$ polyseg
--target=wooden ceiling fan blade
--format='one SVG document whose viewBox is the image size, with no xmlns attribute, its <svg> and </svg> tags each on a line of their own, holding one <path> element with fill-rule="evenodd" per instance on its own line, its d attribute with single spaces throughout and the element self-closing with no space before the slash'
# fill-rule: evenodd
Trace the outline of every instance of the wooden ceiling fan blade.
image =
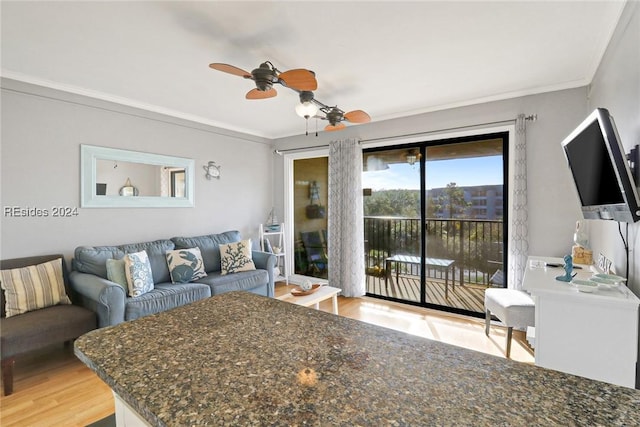
<svg viewBox="0 0 640 427">
<path fill-rule="evenodd" d="M 325 131 L 338 131 L 343 129 L 347 126 L 346 125 L 342 123 L 339 123 L 335 125 L 336 126 L 330 124 L 325 127 Z"/>
<path fill-rule="evenodd" d="M 251 73 L 237 67 L 228 64 L 220 63 L 210 63 L 209 67 L 216 70 L 240 76 L 246 78 L 252 78 Z"/>
<path fill-rule="evenodd" d="M 344 118 L 350 122 L 353 123 L 367 123 L 371 121 L 370 117 L 367 113 L 362 110 L 356 110 L 345 113 Z"/>
<path fill-rule="evenodd" d="M 313 72 L 305 69 L 294 69 L 279 74 L 278 77 L 287 87 L 303 91 L 313 91 L 317 89 L 317 81 Z"/>
<path fill-rule="evenodd" d="M 276 90 L 272 88 L 268 90 L 264 91 L 261 91 L 256 88 L 253 89 L 246 93 L 246 99 L 263 99 L 275 97 L 277 95 L 277 91 Z"/>
</svg>

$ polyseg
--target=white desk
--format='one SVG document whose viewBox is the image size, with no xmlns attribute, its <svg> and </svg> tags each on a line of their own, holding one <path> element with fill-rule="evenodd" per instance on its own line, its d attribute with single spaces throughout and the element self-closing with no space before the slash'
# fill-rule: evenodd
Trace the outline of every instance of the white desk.
<svg viewBox="0 0 640 427">
<path fill-rule="evenodd" d="M 576 288 L 569 283 L 559 281 L 554 278 L 564 274 L 564 269 L 547 267 L 531 268 L 531 259 L 563 264 L 562 258 L 535 257 L 531 256 L 527 265 L 523 281 L 523 288 L 531 293 L 535 301 L 535 363 L 539 366 L 633 388 L 636 382 L 636 368 L 638 360 L 638 328 L 640 299 L 624 286 L 610 290 L 599 289 L 593 293 L 578 292 Z M 589 266 L 582 266 L 576 278 L 588 279 L 592 273 Z"/>
</svg>

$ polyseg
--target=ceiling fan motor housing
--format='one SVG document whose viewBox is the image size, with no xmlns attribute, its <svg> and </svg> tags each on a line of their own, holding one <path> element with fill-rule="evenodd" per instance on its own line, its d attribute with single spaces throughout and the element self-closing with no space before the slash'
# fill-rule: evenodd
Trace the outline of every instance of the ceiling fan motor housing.
<svg viewBox="0 0 640 427">
<path fill-rule="evenodd" d="M 278 81 L 275 71 L 266 62 L 261 64 L 258 68 L 254 69 L 251 73 L 256 84 L 257 89 L 261 91 L 267 91 L 273 88 L 273 83 Z"/>
<path fill-rule="evenodd" d="M 314 100 L 314 95 L 312 91 L 301 91 L 299 94 L 300 101 L 301 103 L 310 102 Z"/>
<path fill-rule="evenodd" d="M 329 122 L 332 126 L 334 126 L 343 119 L 343 115 L 342 111 L 335 107 L 334 106 L 326 115 L 326 117 Z"/>
</svg>

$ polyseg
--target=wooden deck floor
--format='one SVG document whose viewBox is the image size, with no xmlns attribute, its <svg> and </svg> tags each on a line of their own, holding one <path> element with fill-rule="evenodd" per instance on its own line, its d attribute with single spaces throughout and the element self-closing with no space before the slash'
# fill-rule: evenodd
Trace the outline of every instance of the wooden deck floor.
<svg viewBox="0 0 640 427">
<path fill-rule="evenodd" d="M 427 278 L 427 289 L 426 302 L 432 304 L 466 310 L 479 313 L 484 313 L 484 295 L 485 287 L 465 284 L 461 285 L 457 284 L 454 291 L 451 281 L 448 287 L 448 298 L 445 297 L 445 280 Z M 367 276 L 367 292 L 374 295 L 389 297 L 416 302 L 420 302 L 420 282 L 418 276 L 403 275 L 399 275 L 397 283 L 394 277 L 388 281 L 388 286 L 385 287 L 385 279 L 372 276 Z"/>
</svg>

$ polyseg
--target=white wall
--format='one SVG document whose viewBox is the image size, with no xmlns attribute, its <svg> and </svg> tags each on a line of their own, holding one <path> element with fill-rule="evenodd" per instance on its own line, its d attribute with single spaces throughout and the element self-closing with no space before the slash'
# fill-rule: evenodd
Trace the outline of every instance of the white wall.
<svg viewBox="0 0 640 427">
<path fill-rule="evenodd" d="M 563 139 L 586 114 L 586 88 L 579 88 L 454 109 L 349 127 L 339 133 L 320 133 L 320 137 L 302 136 L 276 140 L 277 149 L 287 149 L 327 144 L 330 140 L 354 136 L 366 141 L 381 138 L 446 129 L 452 129 L 478 124 L 514 119 L 519 114 L 537 114 L 538 121 L 527 124 L 527 151 L 529 213 L 530 255 L 563 256 L 571 251 L 576 220 L 580 218 L 579 204 L 560 144 Z M 274 155 L 274 169 L 276 176 L 276 190 L 282 187 L 282 157 Z M 281 191 L 276 191 L 276 204 L 282 212 Z"/>
<path fill-rule="evenodd" d="M 71 257 L 76 246 L 122 244 L 184 235 L 189 236 L 237 229 L 246 237 L 257 237 L 258 225 L 265 220 L 272 205 L 271 152 L 270 141 L 74 95 L 4 79 L 2 83 L 1 188 L 2 215 L 0 219 L 1 254 L 2 259 L 59 252 Z M 113 147 L 195 159 L 195 208 L 80 208 L 80 144 Z M 13 217 L 6 215 L 5 208 L 13 206 L 49 210 L 54 206 L 78 207 L 78 216 L 65 218 L 41 217 Z M 202 166 L 212 160 L 221 166 L 221 180 L 207 180 Z"/>
<path fill-rule="evenodd" d="M 590 88 L 588 103 L 590 110 L 600 107 L 607 108 L 614 118 L 621 140 L 627 152 L 634 146 L 640 143 L 640 5 L 636 2 L 628 2 L 610 44 L 600 65 Z M 595 253 L 601 253 L 613 260 L 618 274 L 624 275 L 626 268 L 626 257 L 622 241 L 619 235 L 617 223 L 601 221 L 589 221 L 591 243 Z M 629 286 L 636 295 L 640 295 L 640 221 L 629 226 L 629 246 L 631 250 L 629 258 Z"/>
</svg>

